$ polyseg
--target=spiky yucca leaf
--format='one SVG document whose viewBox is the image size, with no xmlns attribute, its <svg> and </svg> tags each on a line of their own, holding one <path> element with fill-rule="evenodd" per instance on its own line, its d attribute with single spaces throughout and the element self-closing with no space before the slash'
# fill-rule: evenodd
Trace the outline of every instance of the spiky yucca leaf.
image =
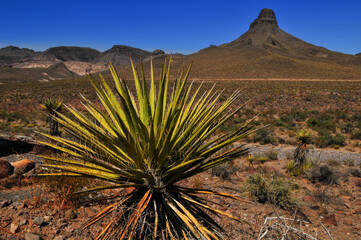
<svg viewBox="0 0 361 240">
<path fill-rule="evenodd" d="M 240 106 L 229 112 L 229 108 L 241 93 L 237 91 L 222 103 L 218 103 L 220 93 L 206 92 L 199 96 L 201 86 L 191 94 L 192 84 L 187 85 L 187 79 L 191 67 L 176 80 L 170 88 L 169 69 L 165 61 L 160 78 L 158 87 L 156 87 L 151 63 L 151 80 L 149 89 L 142 69 L 140 78 L 132 63 L 136 90 L 135 98 L 126 83 L 118 77 L 114 67 L 110 64 L 110 69 L 115 85 L 114 91 L 100 75 L 100 82 L 90 79 L 105 110 L 101 110 L 85 98 L 83 103 L 90 118 L 73 108 L 68 108 L 73 115 L 72 119 L 58 112 L 57 121 L 76 139 L 75 141 L 43 134 L 58 144 L 43 143 L 67 154 L 68 158 L 43 157 L 56 163 L 45 164 L 44 167 L 57 169 L 67 173 L 71 176 L 83 176 L 108 181 L 110 185 L 86 190 L 93 191 L 114 188 L 125 188 L 132 189 L 118 201 L 106 208 L 84 225 L 85 228 L 112 213 L 112 219 L 96 239 L 221 239 L 224 231 L 206 212 L 229 217 L 241 221 L 233 216 L 208 206 L 206 200 L 197 195 L 202 194 L 211 194 L 241 200 L 235 196 L 224 193 L 181 187 L 176 183 L 245 154 L 247 150 L 241 145 L 225 152 L 219 151 L 247 136 L 252 132 L 249 122 L 242 124 L 237 131 L 214 137 L 214 133 L 234 114 L 244 106 Z M 56 175 L 60 173 L 50 173 L 45 175 Z"/>
</svg>

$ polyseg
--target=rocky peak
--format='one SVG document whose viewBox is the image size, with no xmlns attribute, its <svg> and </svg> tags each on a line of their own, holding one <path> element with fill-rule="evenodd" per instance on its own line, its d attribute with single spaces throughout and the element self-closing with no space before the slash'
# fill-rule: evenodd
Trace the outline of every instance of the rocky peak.
<svg viewBox="0 0 361 240">
<path fill-rule="evenodd" d="M 27 48 L 20 48 L 15 46 L 9 45 L 9 46 L 2 48 L 0 48 L 0 55 L 7 56 L 15 54 L 32 54 L 36 53 L 32 50 Z"/>
<path fill-rule="evenodd" d="M 257 19 L 252 22 L 250 26 L 250 31 L 254 30 L 265 29 L 278 29 L 278 25 L 274 11 L 271 9 L 264 8 L 266 9 L 262 9 Z"/>
</svg>

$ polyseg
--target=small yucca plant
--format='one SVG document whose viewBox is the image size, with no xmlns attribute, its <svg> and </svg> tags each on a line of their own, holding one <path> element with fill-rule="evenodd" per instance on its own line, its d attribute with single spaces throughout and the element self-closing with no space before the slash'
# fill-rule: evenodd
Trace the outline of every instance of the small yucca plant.
<svg viewBox="0 0 361 240">
<path fill-rule="evenodd" d="M 49 138 L 57 142 L 57 144 L 43 143 L 67 154 L 68 158 L 43 157 L 56 163 L 43 166 L 60 170 L 65 173 L 51 173 L 43 175 L 52 176 L 62 175 L 86 177 L 108 181 L 109 185 L 86 190 L 91 191 L 128 188 L 128 193 L 99 213 L 83 226 L 84 228 L 111 214 L 112 218 L 96 239 L 219 239 L 224 237 L 223 230 L 209 214 L 222 215 L 241 221 L 241 220 L 207 205 L 207 200 L 197 195 L 204 194 L 216 195 L 241 200 L 237 197 L 226 193 L 183 187 L 176 183 L 243 155 L 248 151 L 242 145 L 224 152 L 220 150 L 242 139 L 251 133 L 250 121 L 240 126 L 237 131 L 216 136 L 214 134 L 223 124 L 242 108 L 242 105 L 230 112 L 229 107 L 241 93 L 237 91 L 221 104 L 216 103 L 220 95 L 211 91 L 203 93 L 200 97 L 201 86 L 191 93 L 192 83 L 187 87 L 187 80 L 190 69 L 175 80 L 173 88 L 169 87 L 169 75 L 170 67 L 165 63 L 160 76 L 158 89 L 156 89 L 152 63 L 150 89 L 148 90 L 143 70 L 140 78 L 132 63 L 136 90 L 135 98 L 125 82 L 119 78 L 114 68 L 109 66 L 115 85 L 114 91 L 101 76 L 101 83 L 91 80 L 105 111 L 101 110 L 85 98 L 83 103 L 90 118 L 73 108 L 68 108 L 75 120 L 58 113 L 57 121 L 77 140 L 70 140 L 45 134 Z"/>
<path fill-rule="evenodd" d="M 50 98 L 47 98 L 41 106 L 42 110 L 46 112 L 48 115 L 47 121 L 49 125 L 50 133 L 50 135 L 57 136 L 61 135 L 60 134 L 59 130 L 59 126 L 58 122 L 53 118 L 57 116 L 57 113 L 61 112 L 63 109 L 64 108 L 63 101 Z"/>
<path fill-rule="evenodd" d="M 311 138 L 311 137 L 310 133 L 306 130 L 303 130 L 303 129 L 296 134 L 296 135 L 298 142 L 297 146 L 294 152 L 294 168 L 297 169 L 304 165 L 306 163 L 307 145 L 309 142 Z"/>
</svg>

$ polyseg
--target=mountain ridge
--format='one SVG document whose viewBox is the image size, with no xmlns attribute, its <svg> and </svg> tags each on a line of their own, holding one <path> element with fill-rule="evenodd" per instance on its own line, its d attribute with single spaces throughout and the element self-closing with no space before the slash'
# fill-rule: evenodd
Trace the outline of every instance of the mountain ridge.
<svg viewBox="0 0 361 240">
<path fill-rule="evenodd" d="M 189 55 L 183 55 L 175 54 L 173 58 L 175 68 L 180 68 L 184 63 L 194 62 L 191 77 L 201 79 L 229 79 L 262 78 L 335 79 L 361 79 L 361 53 L 353 55 L 329 50 L 323 47 L 314 45 L 290 34 L 280 28 L 275 12 L 270 9 L 262 9 L 257 17 L 250 25 L 247 31 L 234 40 L 217 46 L 212 45 Z M 152 52 L 138 48 L 122 45 L 114 45 L 113 47 L 103 52 L 88 47 L 62 46 L 50 48 L 42 52 L 36 52 L 30 49 L 9 46 L 0 49 L 0 66 L 14 68 L 48 68 L 55 64 L 63 63 L 68 72 L 65 74 L 82 75 L 107 70 L 107 65 L 110 60 L 125 76 L 130 77 L 132 73 L 129 68 L 131 56 L 134 64 L 152 59 L 155 65 L 160 69 L 167 54 L 158 49 Z"/>
</svg>

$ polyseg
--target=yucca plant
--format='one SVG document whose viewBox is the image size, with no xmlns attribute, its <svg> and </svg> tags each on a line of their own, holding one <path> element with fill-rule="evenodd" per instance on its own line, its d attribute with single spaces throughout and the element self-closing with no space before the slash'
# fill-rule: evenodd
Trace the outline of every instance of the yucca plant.
<svg viewBox="0 0 361 240">
<path fill-rule="evenodd" d="M 298 142 L 297 146 L 294 152 L 294 168 L 297 169 L 304 165 L 306 162 L 306 156 L 308 149 L 307 150 L 307 145 L 309 142 L 311 138 L 311 136 L 310 134 L 307 130 L 303 130 L 303 129 L 296 134 L 296 135 Z"/>
<path fill-rule="evenodd" d="M 245 154 L 247 150 L 242 144 L 227 151 L 219 151 L 242 139 L 254 131 L 250 126 L 251 120 L 239 126 L 238 130 L 231 133 L 215 134 L 220 127 L 244 106 L 240 106 L 230 111 L 230 107 L 240 94 L 238 90 L 221 104 L 217 102 L 221 94 L 211 90 L 200 95 L 201 86 L 191 93 L 192 84 L 187 84 L 190 68 L 176 79 L 171 89 L 169 79 L 170 67 L 165 60 L 160 76 L 159 85 L 156 90 L 153 67 L 151 63 L 151 78 L 149 91 L 142 66 L 140 78 L 132 62 L 136 91 L 135 96 L 131 93 L 125 81 L 119 78 L 114 67 L 110 64 L 110 69 L 115 85 L 113 90 L 101 75 L 99 81 L 90 79 L 104 108 L 104 112 L 84 97 L 83 104 L 89 117 L 74 108 L 68 108 L 75 120 L 58 113 L 57 120 L 76 141 L 44 134 L 44 135 L 58 144 L 42 143 L 67 154 L 65 158 L 44 156 L 44 158 L 54 162 L 54 164 L 43 164 L 47 168 L 58 169 L 58 173 L 43 174 L 49 176 L 61 175 L 87 177 L 107 181 L 108 185 L 85 190 L 86 191 L 98 191 L 106 189 L 127 189 L 126 193 L 82 226 L 84 228 L 111 214 L 109 222 L 96 239 L 220 239 L 224 237 L 224 230 L 209 214 L 229 217 L 237 221 L 244 222 L 238 218 L 209 206 L 206 199 L 201 195 L 216 195 L 245 201 L 237 196 L 215 191 L 189 188 L 178 183 L 200 173 Z"/>
<path fill-rule="evenodd" d="M 45 111 L 48 115 L 47 121 L 49 125 L 50 133 L 50 135 L 57 136 L 61 135 L 60 134 L 59 129 L 59 125 L 57 121 L 56 121 L 54 117 L 56 117 L 58 113 L 62 111 L 64 107 L 63 105 L 63 101 L 50 98 L 47 98 L 41 106 L 43 111 Z"/>
</svg>

